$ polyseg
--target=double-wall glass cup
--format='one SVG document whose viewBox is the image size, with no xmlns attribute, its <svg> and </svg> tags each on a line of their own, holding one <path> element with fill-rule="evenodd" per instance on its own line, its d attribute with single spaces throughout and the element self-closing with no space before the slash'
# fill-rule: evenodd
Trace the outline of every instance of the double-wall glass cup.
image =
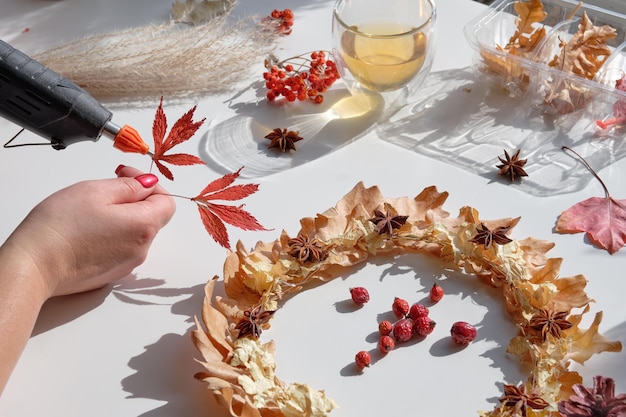
<svg viewBox="0 0 626 417">
<path fill-rule="evenodd" d="M 333 55 L 344 82 L 354 97 L 361 97 L 374 108 L 383 109 L 398 108 L 405 104 L 413 97 L 418 98 L 419 88 L 430 71 L 434 55 L 436 10 L 433 0 L 338 0 L 334 6 L 332 31 Z"/>
</svg>

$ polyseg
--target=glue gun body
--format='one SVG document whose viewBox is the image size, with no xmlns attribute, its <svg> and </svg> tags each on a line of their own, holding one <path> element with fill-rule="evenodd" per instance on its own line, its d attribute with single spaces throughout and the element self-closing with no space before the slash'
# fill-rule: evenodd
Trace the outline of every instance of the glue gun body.
<svg viewBox="0 0 626 417">
<path fill-rule="evenodd" d="M 112 118 L 112 113 L 105 108 L 87 92 L 77 85 L 0 40 L 0 116 L 50 141 L 54 149 L 63 149 L 74 143 L 88 140 L 97 141 L 100 137 Z"/>
</svg>

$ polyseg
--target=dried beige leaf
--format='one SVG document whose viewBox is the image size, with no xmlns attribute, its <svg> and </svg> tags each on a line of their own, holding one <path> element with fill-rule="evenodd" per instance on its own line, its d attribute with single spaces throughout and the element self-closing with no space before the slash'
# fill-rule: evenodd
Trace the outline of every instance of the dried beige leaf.
<svg viewBox="0 0 626 417">
<path fill-rule="evenodd" d="M 514 9 L 518 16 L 515 21 L 517 29 L 515 33 L 509 41 L 508 49 L 519 47 L 523 49 L 532 50 L 545 34 L 545 27 L 536 28 L 536 24 L 541 22 L 547 17 L 547 13 L 541 0 L 532 0 L 527 2 L 520 1 L 514 2 Z"/>
<path fill-rule="evenodd" d="M 570 359 L 582 364 L 595 354 L 602 352 L 619 352 L 622 348 L 621 342 L 617 341 L 612 341 L 599 333 L 599 326 L 602 319 L 603 312 L 597 312 L 591 325 L 588 329 L 584 330 L 576 327 L 576 331 L 572 337 L 572 346 L 570 352 L 566 355 L 566 359 Z"/>
<path fill-rule="evenodd" d="M 567 73 L 573 74 L 591 80 L 610 55 L 612 50 L 607 46 L 607 41 L 616 37 L 618 32 L 609 25 L 599 26 L 595 26 L 584 11 L 577 31 L 568 42 L 563 44 L 561 50 L 560 54 L 555 56 L 550 65 Z"/>
<path fill-rule="evenodd" d="M 514 9 L 517 15 L 515 22 L 516 30 L 506 45 L 496 45 L 496 54 L 484 50 L 480 52 L 485 66 L 485 70 L 503 77 L 503 85 L 516 85 L 523 90 L 529 82 L 529 75 L 524 60 L 529 58 L 545 35 L 545 28 L 540 23 L 547 17 L 542 0 L 532 0 L 528 1 L 514 1 Z"/>
<path fill-rule="evenodd" d="M 594 25 L 584 11 L 577 31 L 568 42 L 562 42 L 560 54 L 554 56 L 549 65 L 567 74 L 571 74 L 585 79 L 592 80 L 601 67 L 611 54 L 611 50 L 606 42 L 617 36 L 617 31 L 609 25 L 599 26 Z M 567 114 L 586 107 L 587 103 L 592 99 L 593 91 L 581 83 L 568 79 L 563 79 L 555 76 L 555 79 L 546 82 L 546 92 L 544 100 L 557 114 Z"/>
</svg>

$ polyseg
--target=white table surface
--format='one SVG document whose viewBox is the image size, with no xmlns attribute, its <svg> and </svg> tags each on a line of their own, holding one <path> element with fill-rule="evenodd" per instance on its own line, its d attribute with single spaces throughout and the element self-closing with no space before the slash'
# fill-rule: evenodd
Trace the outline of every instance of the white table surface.
<svg viewBox="0 0 626 417">
<path fill-rule="evenodd" d="M 202 370 L 189 336 L 194 317 L 201 312 L 204 283 L 214 275 L 221 275 L 225 252 L 204 232 L 193 204 L 180 200 L 173 220 L 156 239 L 146 262 L 120 283 L 91 293 L 54 299 L 45 305 L 32 337 L 0 400 L 0 416 L 226 416 L 193 374 Z M 372 315 L 385 309 L 392 294 L 422 299 L 429 279 L 416 280 L 409 267 L 432 272 L 433 264 L 404 260 L 394 267 L 375 262 L 354 274 L 297 296 L 276 318 L 274 327 L 263 336 L 278 340 L 278 376 L 287 381 L 309 382 L 314 388 L 324 388 L 340 405 L 334 416 L 381 415 L 377 408 L 382 403 L 391 416 L 422 409 L 424 415 L 470 415 L 479 409 L 491 409 L 501 394 L 502 380 L 515 384 L 526 377 L 503 352 L 513 333 L 496 300 L 491 300 L 473 283 L 459 283 L 449 289 L 448 303 L 439 314 L 480 322 L 491 308 L 496 312 L 489 317 L 494 329 L 507 329 L 500 338 L 484 340 L 455 355 L 444 354 L 437 346 L 445 331 L 423 343 L 404 350 L 356 378 L 344 373 L 357 349 L 371 348 L 370 326 L 354 316 L 339 315 L 333 305 L 345 299 L 347 290 L 357 279 L 388 297 L 370 307 Z M 258 240 L 274 240 L 283 228 L 295 236 L 301 217 L 312 216 L 332 206 L 360 180 L 367 186 L 378 185 L 386 197 L 413 196 L 431 184 L 451 194 L 444 207 L 454 216 L 463 205 L 475 206 L 483 219 L 522 216 L 513 238 L 535 237 L 557 243 L 549 256 L 564 258 L 561 275 L 584 274 L 588 279 L 587 293 L 593 298 L 592 311 L 604 310 L 601 333 L 626 343 L 626 312 L 624 308 L 626 249 L 611 256 L 587 243 L 581 235 L 558 235 L 552 231 L 560 212 L 589 197 L 604 195 L 600 186 L 594 179 L 574 191 L 537 194 L 500 180 L 494 175 L 479 175 L 452 163 L 381 139 L 376 127 L 364 133 L 342 126 L 329 126 L 315 140 L 300 147 L 293 157 L 293 167 L 239 181 L 260 183 L 260 192 L 245 200 L 246 208 L 272 231 L 252 233 L 229 228 L 232 242 L 241 239 L 250 247 Z M 120 153 L 104 139 L 96 143 L 80 143 L 60 152 L 41 147 L 0 150 L 0 175 L 2 179 L 0 238 L 4 239 L 36 203 L 59 188 L 84 179 L 110 177 L 119 163 L 149 169 L 149 159 Z M 167 20 L 171 0 L 98 1 L 94 0 L 0 0 L 0 38 L 29 54 L 89 33 Z M 279 42 L 283 54 L 330 48 L 331 1 L 241 0 L 235 13 L 267 15 L 273 8 L 292 8 L 297 18 L 293 34 Z M 440 77 L 471 66 L 474 53 L 465 40 L 462 26 L 485 9 L 471 0 L 439 0 L 437 52 L 433 69 Z M 206 139 L 229 131 L 231 117 L 255 117 L 250 108 L 267 111 L 267 105 L 248 90 L 233 101 L 247 106 L 229 106 L 224 102 L 234 94 L 200 99 L 196 115 L 209 119 L 188 151 L 206 155 Z M 213 162 L 208 167 L 175 168 L 176 182 L 164 185 L 175 194 L 194 195 L 212 179 L 226 172 Z M 626 353 L 605 353 L 592 358 L 581 371 L 589 385 L 591 375 L 603 374 L 617 378 L 617 392 L 626 392 Z M 148 137 L 157 101 L 151 108 L 115 109 L 114 120 L 131 124 Z M 615 197 L 626 198 L 625 161 L 621 159 L 599 172 Z M 165 110 L 171 122 L 188 109 L 190 104 L 166 105 Z M 15 126 L 0 119 L 0 135 L 8 140 L 16 131 Z M 419 371 L 398 371 L 409 356 L 420 362 Z M 445 111 L 440 114 L 440 129 L 449 127 Z M 494 143 L 493 163 L 504 147 Z M 316 111 L 312 105 L 299 106 L 298 112 Z"/>
</svg>

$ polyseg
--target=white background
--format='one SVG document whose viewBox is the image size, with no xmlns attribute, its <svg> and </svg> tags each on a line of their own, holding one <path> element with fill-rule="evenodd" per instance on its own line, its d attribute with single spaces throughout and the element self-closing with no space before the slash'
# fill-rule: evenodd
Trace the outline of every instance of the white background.
<svg viewBox="0 0 626 417">
<path fill-rule="evenodd" d="M 503 353 L 514 330 L 503 314 L 495 294 L 468 278 L 446 273 L 433 260 L 416 258 L 399 260 L 377 259 L 353 274 L 304 293 L 287 302 L 263 337 L 277 340 L 278 376 L 287 382 L 304 382 L 327 393 L 341 405 L 332 416 L 425 414 L 430 415 L 470 415 L 479 409 L 492 409 L 502 392 L 502 382 L 516 383 L 526 378 L 513 359 Z M 120 283 L 91 293 L 51 300 L 44 308 L 34 333 L 0 401 L 0 416 L 226 416 L 192 374 L 202 370 L 188 333 L 202 308 L 204 283 L 214 275 L 220 275 L 225 254 L 203 230 L 194 205 L 180 199 L 174 219 L 157 238 L 145 264 Z M 552 232 L 559 213 L 585 198 L 604 195 L 600 185 L 592 180 L 576 192 L 538 197 L 492 175 L 479 175 L 381 139 L 368 120 L 323 126 L 321 132 L 286 161 L 293 166 L 271 174 L 241 180 L 260 183 L 260 191 L 246 200 L 246 207 L 270 231 L 251 233 L 229 228 L 233 242 L 241 238 L 247 246 L 277 238 L 282 228 L 295 236 L 300 218 L 317 214 L 333 205 L 358 182 L 379 186 L 386 197 L 414 196 L 430 184 L 451 194 L 444 207 L 454 216 L 465 204 L 477 208 L 482 219 L 522 216 L 512 236 L 519 239 L 531 236 L 557 243 L 550 256 L 564 258 L 562 276 L 583 274 L 590 280 L 586 291 L 595 301 L 591 311 L 605 311 L 601 331 L 611 338 L 626 341 L 626 314 L 623 309 L 625 249 L 612 256 L 590 245 L 581 235 L 559 235 Z M 0 4 L 0 38 L 29 54 L 66 42 L 78 36 L 168 20 L 171 1 L 3 0 Z M 2 149 L 0 153 L 2 184 L 0 238 L 5 238 L 36 203 L 57 189 L 83 179 L 110 177 L 119 163 L 149 169 L 150 161 L 142 156 L 121 154 L 104 139 L 96 143 L 81 143 L 59 152 L 46 148 Z M 439 325 L 427 340 L 397 350 L 360 375 L 355 375 L 350 365 L 355 351 L 372 348 L 376 320 L 388 313 L 393 296 L 402 296 L 411 301 L 421 301 L 435 278 L 445 283 L 448 296 L 431 310 Z M 249 90 L 240 95 L 209 96 L 199 101 L 196 115 L 209 119 L 187 151 L 209 157 L 207 139 L 246 129 L 224 122 L 239 116 L 244 124 L 258 115 L 298 114 L 320 112 L 315 106 L 306 104 L 276 109 Z M 296 17 L 293 35 L 280 41 L 280 55 L 330 48 L 331 1 L 241 1 L 235 13 L 265 15 L 275 8 L 292 8 Z M 464 37 L 463 26 L 485 8 L 469 0 L 440 0 L 439 5 L 437 51 L 433 72 L 470 68 L 474 55 Z M 176 182 L 163 184 L 173 193 L 192 196 L 226 170 L 210 159 L 209 166 L 175 169 Z M 625 354 L 606 353 L 593 358 L 582 371 L 589 386 L 592 375 L 603 374 L 617 378 L 618 392 L 626 392 Z M 454 320 L 467 320 L 479 326 L 479 340 L 462 351 L 451 350 L 445 335 Z M 157 101 L 150 107 L 115 110 L 114 121 L 130 124 L 148 137 Z M 599 172 L 615 197 L 626 197 L 625 164 L 622 159 Z M 362 282 L 372 292 L 372 302 L 356 312 L 346 307 L 348 288 Z M 193 104 L 166 105 L 165 112 L 172 122 Z M 0 134 L 8 140 L 17 130 L 12 124 L 0 120 Z M 260 81 L 263 65 L 259 64 L 247 82 Z M 441 110 L 441 126 L 446 127 L 446 109 Z M 224 104 L 232 96 L 239 107 Z M 277 162 L 268 157 L 268 170 Z"/>
</svg>

